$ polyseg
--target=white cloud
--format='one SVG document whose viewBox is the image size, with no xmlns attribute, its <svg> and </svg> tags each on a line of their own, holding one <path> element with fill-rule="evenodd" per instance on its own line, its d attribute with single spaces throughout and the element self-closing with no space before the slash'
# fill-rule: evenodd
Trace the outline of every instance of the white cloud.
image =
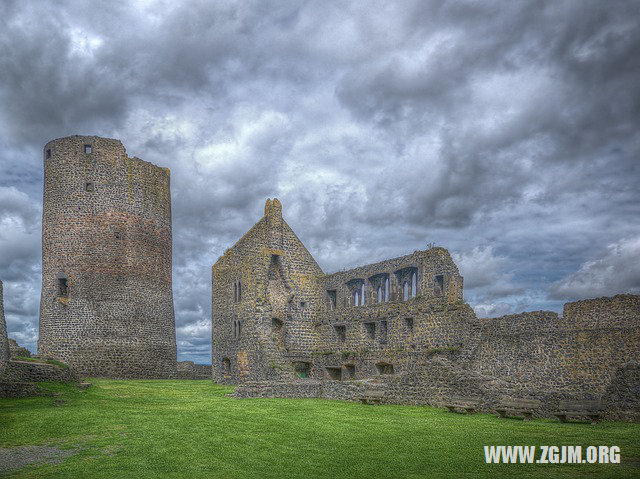
<svg viewBox="0 0 640 479">
<path fill-rule="evenodd" d="M 551 298 L 574 300 L 607 296 L 623 293 L 640 293 L 640 236 L 620 240 L 608 246 L 606 251 L 598 258 L 584 262 L 578 271 L 563 278 L 552 285 L 550 292 Z"/>
</svg>

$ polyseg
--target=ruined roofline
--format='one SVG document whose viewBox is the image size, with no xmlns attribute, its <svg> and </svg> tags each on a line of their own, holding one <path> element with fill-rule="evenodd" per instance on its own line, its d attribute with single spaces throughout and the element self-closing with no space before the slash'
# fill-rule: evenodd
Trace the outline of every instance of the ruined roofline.
<svg viewBox="0 0 640 479">
<path fill-rule="evenodd" d="M 166 167 L 160 166 L 148 161 L 142 159 L 136 156 L 131 157 L 127 155 L 126 149 L 121 140 L 113 138 L 103 137 L 96 135 L 69 135 L 69 136 L 57 138 L 50 140 L 44 145 L 43 152 L 46 152 L 50 145 L 67 140 L 78 139 L 87 139 L 87 141 L 94 140 L 100 140 L 110 142 L 119 145 L 123 152 L 127 160 L 145 164 L 164 171 L 170 177 L 170 169 Z"/>
<path fill-rule="evenodd" d="M 341 274 L 346 274 L 351 273 L 361 268 L 374 267 L 380 266 L 387 262 L 398 261 L 413 257 L 425 256 L 443 252 L 450 258 L 450 253 L 446 248 L 440 247 L 433 247 L 426 250 L 417 250 L 410 254 L 386 259 L 378 262 L 361 265 L 345 270 L 337 271 L 330 273 L 325 273 L 317 262 L 314 256 L 295 232 L 293 228 L 282 217 L 282 221 L 309 254 L 325 278 Z M 268 217 L 273 204 L 271 199 L 267 199 L 263 216 L 247 231 L 230 247 L 226 249 L 224 253 L 220 256 L 212 266 L 213 271 L 220 261 L 229 253 L 239 245 L 248 236 L 258 227 L 263 223 L 268 221 Z M 277 207 L 281 208 L 280 202 L 274 197 L 273 203 L 277 202 Z M 279 214 L 281 218 L 281 209 Z"/>
<path fill-rule="evenodd" d="M 212 270 L 215 269 L 216 265 L 230 252 L 235 248 L 258 227 L 263 223 L 268 222 L 268 218 L 272 204 L 271 199 L 267 199 L 263 216 L 229 248 L 225 252 L 225 253 L 218 258 L 212 267 Z M 280 217 L 283 223 L 308 253 L 311 258 L 320 271 L 325 274 L 322 269 L 318 264 L 314 257 L 304 243 L 300 239 L 293 229 L 282 217 L 280 211 Z M 281 209 L 280 201 L 274 198 L 274 200 Z"/>
<path fill-rule="evenodd" d="M 230 247 L 226 249 L 224 253 L 218 258 L 212 267 L 213 270 L 223 258 L 233 250 L 247 237 L 256 229 L 263 223 L 266 222 L 266 215 L 259 220 L 248 230 Z"/>
<path fill-rule="evenodd" d="M 425 250 L 417 250 L 410 254 L 386 259 L 373 263 L 369 263 L 361 265 L 355 267 L 326 274 L 325 277 L 328 277 L 340 275 L 348 275 L 365 268 L 373 268 L 384 265 L 385 263 L 394 262 L 402 262 L 403 260 L 415 257 L 417 258 L 423 256 L 432 255 L 439 252 L 443 252 L 450 257 L 450 253 L 446 248 L 440 247 L 435 247 Z"/>
</svg>

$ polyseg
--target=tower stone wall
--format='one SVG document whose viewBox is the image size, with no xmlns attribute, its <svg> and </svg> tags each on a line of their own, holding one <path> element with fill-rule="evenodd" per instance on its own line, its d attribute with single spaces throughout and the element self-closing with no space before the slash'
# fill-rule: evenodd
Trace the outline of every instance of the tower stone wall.
<svg viewBox="0 0 640 479">
<path fill-rule="evenodd" d="M 7 369 L 10 356 L 8 342 L 6 322 L 4 314 L 3 297 L 3 284 L 0 280 L 0 378 L 6 369 Z"/>
<path fill-rule="evenodd" d="M 44 148 L 44 192 L 42 234 L 42 286 L 40 316 L 39 355 L 65 361 L 83 375 L 125 378 L 153 378 L 174 377 L 176 370 L 176 346 L 174 311 L 172 293 L 172 246 L 170 176 L 169 170 L 127 155 L 121 141 L 93 136 L 74 136 L 50 141 Z"/>
</svg>

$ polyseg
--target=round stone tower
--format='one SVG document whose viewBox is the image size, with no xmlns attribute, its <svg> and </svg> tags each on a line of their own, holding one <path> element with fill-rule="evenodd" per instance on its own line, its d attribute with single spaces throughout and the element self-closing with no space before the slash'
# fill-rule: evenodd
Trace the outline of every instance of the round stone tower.
<svg viewBox="0 0 640 479">
<path fill-rule="evenodd" d="M 176 371 L 176 342 L 172 287 L 172 246 L 170 180 L 169 170 L 129 156 L 120 141 L 92 136 L 72 136 L 51 141 L 44 146 L 44 192 L 42 234 L 42 284 L 38 354 L 66 362 L 83 375 L 119 378 L 172 378 Z"/>
</svg>

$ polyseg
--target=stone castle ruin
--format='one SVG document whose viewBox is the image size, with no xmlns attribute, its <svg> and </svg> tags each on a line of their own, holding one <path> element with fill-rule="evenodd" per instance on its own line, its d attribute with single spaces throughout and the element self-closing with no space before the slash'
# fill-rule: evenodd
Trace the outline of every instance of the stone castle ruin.
<svg viewBox="0 0 640 479">
<path fill-rule="evenodd" d="M 492 319 L 478 319 L 470 306 L 463 302 L 463 279 L 447 250 L 439 247 L 337 273 L 325 274 L 283 218 L 279 200 L 267 200 L 264 216 L 212 267 L 213 342 L 212 351 L 214 380 L 221 383 L 240 383 L 234 394 L 238 397 L 317 397 L 359 399 L 375 386 L 386 402 L 443 405 L 458 398 L 473 398 L 479 410 L 492 410 L 504 399 L 540 400 L 539 415 L 546 415 L 566 399 L 604 401 L 610 417 L 640 419 L 640 296 L 625 295 L 565 304 L 563 317 L 553 312 L 538 311 Z"/>
<path fill-rule="evenodd" d="M 155 378 L 174 377 L 176 373 L 176 340 L 172 286 L 172 243 L 170 177 L 169 170 L 127 155 L 121 141 L 93 136 L 72 136 L 51 141 L 44 146 L 44 194 L 42 232 L 42 287 L 40 312 L 39 355 L 63 361 L 82 375 L 124 378 Z"/>
<path fill-rule="evenodd" d="M 264 216 L 212 266 L 212 367 L 176 361 L 176 337 L 172 289 L 172 237 L 169 171 L 128 155 L 120 141 L 92 136 L 73 136 L 48 142 L 44 149 L 44 198 L 42 232 L 42 283 L 38 364 L 34 365 L 23 348 L 7 340 L 0 281 L 0 395 L 21 395 L 33 392 L 33 381 L 48 379 L 75 380 L 76 375 L 121 378 L 201 378 L 212 374 L 216 383 L 239 384 L 233 394 L 238 397 L 321 397 L 357 400 L 369 397 L 391 403 L 446 405 L 474 402 L 477 409 L 490 411 L 506 401 L 538 401 L 537 415 L 548 415 L 565 400 L 596 400 L 605 405 L 608 417 L 640 421 L 640 296 L 626 295 L 567 303 L 562 316 L 546 310 L 481 320 L 463 300 L 463 280 L 447 249 L 437 247 L 337 273 L 326 275 L 283 218 L 280 201 L 267 199 Z"/>
</svg>

